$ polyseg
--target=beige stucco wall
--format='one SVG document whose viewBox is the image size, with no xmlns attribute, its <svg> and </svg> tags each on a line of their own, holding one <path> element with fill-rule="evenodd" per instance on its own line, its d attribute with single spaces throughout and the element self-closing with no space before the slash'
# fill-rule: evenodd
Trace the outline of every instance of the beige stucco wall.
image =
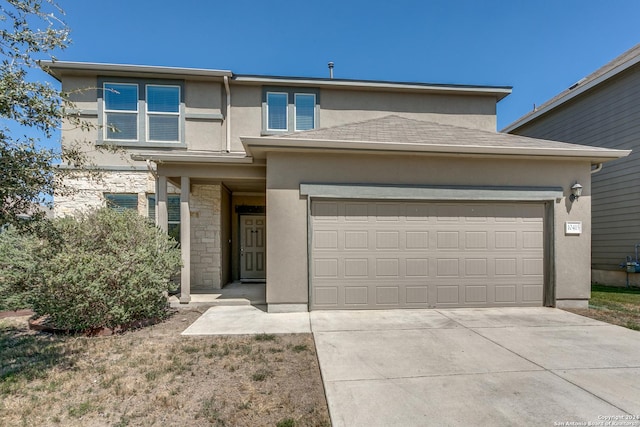
<svg viewBox="0 0 640 427">
<path fill-rule="evenodd" d="M 347 155 L 321 154 L 312 155 L 269 153 L 267 159 L 267 249 L 269 256 L 267 260 L 267 304 L 307 304 L 308 298 L 307 199 L 300 196 L 299 183 L 442 185 L 511 186 L 558 186 L 564 189 L 565 197 L 558 202 L 553 201 L 555 269 L 552 273 L 555 277 L 557 305 L 568 304 L 577 299 L 584 305 L 590 293 L 590 163 L 583 161 L 568 161 L 456 158 L 417 156 Z M 582 221 L 583 233 L 578 236 L 564 236 L 564 221 Z M 584 187 L 583 196 L 575 203 L 568 201 L 569 187 L 578 180 Z"/>
<path fill-rule="evenodd" d="M 319 127 L 328 127 L 377 118 L 392 114 L 415 119 L 496 132 L 496 98 L 487 96 L 462 96 L 419 93 L 354 90 L 338 90 L 321 88 L 319 96 L 320 110 L 318 121 Z M 262 86 L 232 85 L 231 134 L 231 152 L 244 152 L 240 137 L 261 135 L 262 128 Z M 299 88 L 302 93 L 306 88 Z"/>
<path fill-rule="evenodd" d="M 97 166 L 145 166 L 144 162 L 138 162 L 131 160 L 131 154 L 151 150 L 177 149 L 184 152 L 184 147 L 176 147 L 170 143 L 158 144 L 151 148 L 122 145 L 123 150 L 115 153 L 108 150 L 97 148 L 96 144 L 99 134 L 103 131 L 98 122 L 98 81 L 96 76 L 69 75 L 64 77 L 62 87 L 64 91 L 71 93 L 70 98 L 82 115 L 82 121 L 92 128 L 88 129 L 74 125 L 67 121 L 63 126 L 63 143 L 66 147 L 76 143 L 89 157 Z M 226 150 L 225 128 L 223 119 L 218 117 L 224 113 L 223 95 L 224 89 L 221 83 L 208 81 L 186 80 L 184 84 L 185 117 L 184 122 L 184 140 L 188 150 L 203 150 L 219 152 Z M 146 120 L 141 113 L 139 120 Z"/>
<path fill-rule="evenodd" d="M 460 96 L 429 94 L 403 93 L 342 90 L 322 90 L 320 96 L 321 107 L 319 123 L 321 127 L 328 127 L 372 119 L 391 114 L 395 114 L 414 119 L 485 130 L 496 132 L 496 101 L 494 97 L 472 96 Z"/>
<path fill-rule="evenodd" d="M 68 145 L 78 141 L 99 166 L 122 166 L 126 165 L 143 166 L 142 162 L 131 161 L 130 154 L 148 150 L 159 150 L 168 149 L 222 152 L 226 151 L 227 114 L 226 109 L 226 92 L 222 82 L 211 80 L 184 80 L 185 115 L 184 126 L 184 140 L 186 147 L 173 147 L 169 142 L 165 148 L 157 144 L 150 148 L 125 146 L 126 151 L 115 153 L 96 149 L 95 143 L 101 130 L 98 125 L 98 81 L 96 76 L 82 75 L 64 75 L 62 89 L 69 92 L 78 110 L 82 111 L 84 121 L 93 127 L 88 131 L 68 123 L 64 125 L 63 142 Z M 425 93 L 395 92 L 380 90 L 338 90 L 311 86 L 312 89 L 319 89 L 320 110 L 317 124 L 323 128 L 395 114 L 411 118 L 492 131 L 496 131 L 496 98 L 491 96 L 473 95 L 466 96 Z M 245 136 L 260 136 L 262 129 L 262 85 L 236 83 L 231 80 L 231 152 L 245 152 L 239 137 Z"/>
</svg>

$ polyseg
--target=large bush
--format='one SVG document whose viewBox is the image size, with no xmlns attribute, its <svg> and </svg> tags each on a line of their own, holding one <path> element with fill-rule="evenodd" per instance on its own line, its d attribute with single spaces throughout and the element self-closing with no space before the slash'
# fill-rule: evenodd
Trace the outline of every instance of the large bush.
<svg viewBox="0 0 640 427">
<path fill-rule="evenodd" d="M 27 296 L 32 308 L 38 315 L 49 316 L 50 321 L 58 328 L 74 330 L 84 330 L 123 325 L 140 320 L 163 317 L 167 307 L 166 292 L 175 288 L 170 279 L 180 269 L 180 252 L 175 241 L 133 211 L 118 212 L 103 208 L 75 218 L 65 218 L 52 221 L 50 231 L 37 251 L 32 252 L 36 259 L 36 272 L 29 277 L 31 281 Z"/>
<path fill-rule="evenodd" d="M 32 235 L 19 232 L 15 227 L 0 231 L 0 310 L 16 310 L 29 307 L 30 291 L 37 272 L 37 253 L 41 241 Z"/>
</svg>

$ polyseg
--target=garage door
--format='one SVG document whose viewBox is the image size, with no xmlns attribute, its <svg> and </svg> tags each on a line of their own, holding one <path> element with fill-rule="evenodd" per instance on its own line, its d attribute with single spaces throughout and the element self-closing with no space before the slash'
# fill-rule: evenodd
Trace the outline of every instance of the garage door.
<svg viewBox="0 0 640 427">
<path fill-rule="evenodd" d="M 543 299 L 543 205 L 522 203 L 504 204 L 386 202 L 334 200 L 311 201 L 311 309 L 376 309 L 444 307 L 531 306 L 541 306 Z"/>
</svg>

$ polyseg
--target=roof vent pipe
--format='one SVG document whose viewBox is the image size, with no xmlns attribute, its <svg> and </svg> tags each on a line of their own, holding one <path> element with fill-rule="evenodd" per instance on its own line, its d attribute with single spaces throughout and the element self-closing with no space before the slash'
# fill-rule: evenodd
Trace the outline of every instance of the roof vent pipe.
<svg viewBox="0 0 640 427">
<path fill-rule="evenodd" d="M 329 75 L 330 79 L 333 79 L 334 77 L 333 71 L 334 67 L 334 62 L 329 62 L 328 65 L 329 71 Z"/>
</svg>

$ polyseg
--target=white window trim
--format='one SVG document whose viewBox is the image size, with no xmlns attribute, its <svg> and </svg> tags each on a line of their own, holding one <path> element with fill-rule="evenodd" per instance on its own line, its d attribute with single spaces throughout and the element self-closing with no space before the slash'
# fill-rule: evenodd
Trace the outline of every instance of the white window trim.
<svg viewBox="0 0 640 427">
<path fill-rule="evenodd" d="M 267 91 L 266 94 L 266 127 L 267 131 L 281 132 L 285 132 L 289 130 L 289 95 L 287 92 L 283 92 Z M 285 111 L 285 123 L 286 127 L 283 129 L 275 129 L 269 127 L 269 94 L 277 94 L 284 95 L 287 101 Z"/>
<path fill-rule="evenodd" d="M 304 96 L 313 96 L 313 106 L 314 104 L 313 113 L 313 128 L 304 130 L 311 130 L 316 129 L 316 96 L 314 93 L 296 92 L 294 95 L 294 100 L 293 104 L 294 112 L 294 131 L 305 131 L 303 130 L 299 130 L 297 126 L 297 98 L 299 95 Z"/>
<path fill-rule="evenodd" d="M 139 85 L 135 83 L 110 82 L 103 82 L 103 120 L 103 139 L 106 141 L 125 141 L 127 142 L 140 140 L 139 129 L 139 95 Z M 106 106 L 106 85 L 136 86 L 136 110 L 109 110 Z M 109 113 L 124 114 L 136 114 L 136 137 L 132 139 L 114 138 L 108 138 L 108 127 L 107 118 Z"/>
<path fill-rule="evenodd" d="M 181 128 L 181 110 L 180 106 L 181 94 L 181 88 L 179 85 L 145 84 L 145 100 L 144 104 L 145 108 L 145 138 L 147 142 L 174 144 L 182 141 Z M 148 87 L 174 87 L 178 88 L 178 112 L 151 112 L 148 108 Z M 178 136 L 177 140 L 154 140 L 150 139 L 149 118 L 150 115 L 163 116 L 178 116 Z"/>
</svg>

